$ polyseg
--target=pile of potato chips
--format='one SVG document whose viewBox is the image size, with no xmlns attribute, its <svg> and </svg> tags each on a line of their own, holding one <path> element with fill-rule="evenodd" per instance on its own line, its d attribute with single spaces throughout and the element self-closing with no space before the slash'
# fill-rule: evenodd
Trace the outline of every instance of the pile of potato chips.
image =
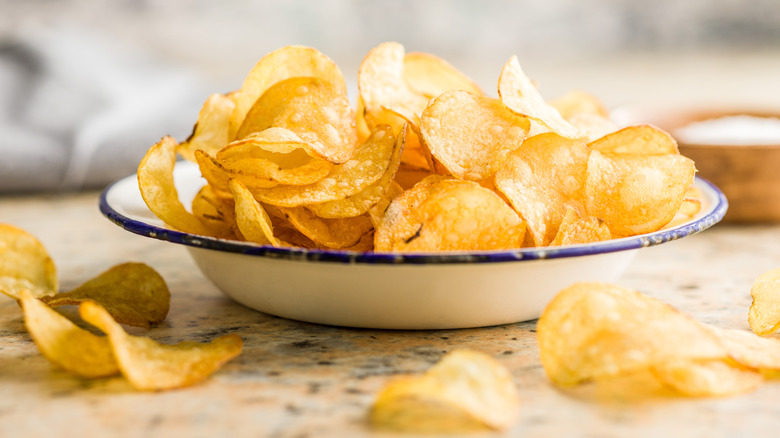
<svg viewBox="0 0 780 438">
<path fill-rule="evenodd" d="M 780 268 L 765 274 L 756 280 L 752 290 L 754 301 L 749 314 L 750 327 L 756 334 L 741 330 L 724 329 L 704 324 L 651 297 L 615 285 L 600 283 L 577 283 L 561 291 L 545 309 L 537 324 L 537 334 L 541 361 L 551 381 L 559 386 L 568 387 L 586 383 L 618 390 L 621 397 L 654 395 L 665 391 L 690 396 L 721 396 L 742 393 L 756 388 L 764 379 L 780 377 L 780 339 L 757 336 L 772 333 L 780 324 L 780 315 L 777 304 L 780 300 Z"/>
<path fill-rule="evenodd" d="M 244 240 L 264 245 L 359 250 L 419 252 L 502 249 L 585 243 L 655 231 L 669 224 L 676 215 L 688 218 L 698 211 L 699 202 L 688 190 L 694 180 L 694 162 L 678 154 L 676 142 L 667 133 L 648 125 L 615 128 L 602 104 L 590 94 L 575 92 L 547 103 L 512 56 L 500 72 L 497 98 L 485 95 L 474 82 L 443 60 L 426 53 L 407 53 L 399 43 L 388 42 L 371 49 L 359 67 L 357 109 L 351 107 L 342 73 L 330 59 L 312 47 L 288 46 L 262 57 L 236 92 L 211 95 L 203 106 L 191 137 L 181 143 L 167 136 L 150 149 L 138 168 L 139 189 L 150 210 L 168 225 L 180 231 L 219 238 Z M 177 154 L 196 163 L 207 182 L 187 209 L 179 200 L 172 176 Z"/>
<path fill-rule="evenodd" d="M 185 342 L 175 345 L 161 345 L 149 338 L 129 335 L 119 324 L 147 328 L 166 320 L 170 304 L 170 292 L 162 277 L 149 266 L 139 263 L 125 263 L 113 267 L 70 292 L 59 292 L 56 268 L 46 249 L 34 236 L 13 226 L 0 224 L 0 292 L 18 300 L 23 310 L 26 328 L 43 355 L 53 363 L 71 373 L 84 378 L 99 378 L 121 374 L 135 387 L 142 390 L 165 390 L 194 384 L 206 378 L 226 362 L 239 354 L 242 348 L 242 341 L 237 335 L 229 335 L 218 338 L 207 344 Z M 64 305 L 78 305 L 81 318 L 107 335 L 100 336 L 80 327 L 52 308 Z"/>
</svg>

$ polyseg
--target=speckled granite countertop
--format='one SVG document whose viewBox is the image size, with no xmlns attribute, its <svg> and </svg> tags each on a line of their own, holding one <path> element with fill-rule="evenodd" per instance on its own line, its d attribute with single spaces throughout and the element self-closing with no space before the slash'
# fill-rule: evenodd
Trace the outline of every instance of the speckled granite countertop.
<svg viewBox="0 0 780 438">
<path fill-rule="evenodd" d="M 97 192 L 75 195 L 0 198 L 0 221 L 17 225 L 40 237 L 58 264 L 63 289 L 70 289 L 116 263 L 139 260 L 153 266 L 167 279 L 172 293 L 171 313 L 165 323 L 147 334 L 164 342 L 205 339 L 234 332 L 245 340 L 245 351 L 207 381 L 194 387 L 161 393 L 138 393 L 120 378 L 82 381 L 52 367 L 39 353 L 24 329 L 20 310 L 12 300 L 0 300 L 0 437 L 71 436 L 225 436 L 371 436 L 365 417 L 375 393 L 392 374 L 423 371 L 447 351 L 461 346 L 486 352 L 505 364 L 513 374 L 523 402 L 520 420 L 507 436 L 677 436 L 696 437 L 775 436 L 780 428 L 780 382 L 771 382 L 746 395 L 720 399 L 679 399 L 660 401 L 597 403 L 581 400 L 556 390 L 547 381 L 539 361 L 533 321 L 480 329 L 410 332 L 345 329 L 291 321 L 252 311 L 225 298 L 200 274 L 182 247 L 129 234 L 102 217 L 97 208 Z M 740 226 L 721 224 L 701 234 L 641 251 L 620 283 L 660 298 L 706 322 L 729 328 L 745 328 L 750 286 L 757 274 L 780 265 L 780 225 Z"/>
</svg>

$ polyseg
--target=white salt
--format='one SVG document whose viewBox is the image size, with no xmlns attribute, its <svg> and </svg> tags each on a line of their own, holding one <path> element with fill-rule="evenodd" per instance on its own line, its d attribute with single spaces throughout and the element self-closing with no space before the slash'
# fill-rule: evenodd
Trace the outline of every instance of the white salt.
<svg viewBox="0 0 780 438">
<path fill-rule="evenodd" d="M 737 145 L 780 145 L 780 118 L 774 117 L 764 117 L 744 115 L 735 115 L 708 119 L 692 123 L 675 131 L 674 136 L 680 143 L 689 144 Z"/>
</svg>

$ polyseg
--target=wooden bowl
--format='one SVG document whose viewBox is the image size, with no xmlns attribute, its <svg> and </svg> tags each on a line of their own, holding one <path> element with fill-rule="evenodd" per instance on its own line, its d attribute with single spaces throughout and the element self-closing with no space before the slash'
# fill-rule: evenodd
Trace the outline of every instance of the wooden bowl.
<svg viewBox="0 0 780 438">
<path fill-rule="evenodd" d="M 615 121 L 622 125 L 649 123 L 667 131 L 678 140 L 680 153 L 694 160 L 699 176 L 712 182 L 719 187 L 729 200 L 729 208 L 724 218 L 725 222 L 780 222 L 780 141 L 776 144 L 719 144 L 712 142 L 694 144 L 683 141 L 676 131 L 692 123 L 724 116 L 743 115 L 762 117 L 780 117 L 780 109 L 759 109 L 746 107 L 730 108 L 717 106 L 709 107 L 678 107 L 674 109 L 658 107 L 624 108 L 615 111 Z"/>
</svg>

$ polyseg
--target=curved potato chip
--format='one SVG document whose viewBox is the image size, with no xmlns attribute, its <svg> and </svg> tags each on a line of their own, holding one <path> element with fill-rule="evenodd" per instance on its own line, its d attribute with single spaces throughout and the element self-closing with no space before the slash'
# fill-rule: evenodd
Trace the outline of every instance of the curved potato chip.
<svg viewBox="0 0 780 438">
<path fill-rule="evenodd" d="M 51 257 L 41 242 L 35 237 L 22 229 L 6 224 L 0 224 L 0 276 L 0 292 L 18 300 L 23 290 L 27 290 L 37 297 L 52 295 L 58 291 L 58 281 L 56 267 Z"/>
<path fill-rule="evenodd" d="M 280 246 L 280 242 L 274 236 L 274 232 L 271 220 L 266 212 L 263 208 L 254 198 L 249 190 L 239 180 L 231 180 L 229 184 L 235 200 L 235 220 L 243 238 L 248 241 L 264 245 L 270 244 L 277 247 Z"/>
<path fill-rule="evenodd" d="M 497 189 L 505 196 L 527 225 L 535 246 L 546 246 L 554 239 L 565 214 L 566 205 L 573 201 L 578 202 L 582 197 L 590 151 L 582 141 L 565 138 L 553 133 L 546 133 L 526 139 L 520 148 L 511 153 L 496 174 L 494 181 Z"/>
<path fill-rule="evenodd" d="M 399 135 L 396 140 L 396 145 L 389 165 L 385 172 L 378 181 L 370 185 L 357 194 L 349 196 L 343 199 L 317 204 L 312 204 L 307 207 L 318 216 L 324 218 L 343 218 L 359 216 L 364 214 L 373 206 L 382 199 L 384 194 L 392 182 L 400 165 L 400 159 L 404 150 L 405 138 L 410 134 L 410 130 L 407 128 L 402 135 Z"/>
<path fill-rule="evenodd" d="M 671 135 L 660 129 L 650 125 L 637 125 L 633 126 L 629 126 L 606 135 L 588 144 L 591 149 L 604 153 L 661 155 L 670 154 L 679 154 L 677 143 Z"/>
<path fill-rule="evenodd" d="M 468 350 L 453 350 L 421 376 L 412 376 L 393 380 L 381 389 L 371 409 L 370 421 L 376 427 L 412 432 L 460 432 L 490 429 L 502 430 L 508 428 L 517 420 L 520 401 L 512 376 L 504 366 L 486 354 Z"/>
<path fill-rule="evenodd" d="M 193 214 L 186 210 L 179 199 L 178 192 L 174 183 L 173 171 L 176 163 L 176 142 L 171 136 L 166 136 L 149 149 L 139 165 L 137 175 L 140 192 L 147 206 L 157 217 L 170 226 L 178 230 L 189 233 L 203 235 L 208 235 L 208 230 Z"/>
<path fill-rule="evenodd" d="M 212 155 L 225 146 L 229 141 L 229 121 L 236 104 L 230 97 L 223 94 L 212 94 L 205 102 L 199 114 L 198 119 L 189 138 L 183 142 L 177 145 L 177 151 L 181 156 L 190 161 L 195 161 L 194 150 L 203 150 Z"/>
<path fill-rule="evenodd" d="M 233 334 L 220 337 L 207 344 L 192 342 L 183 342 L 176 345 L 161 345 L 149 338 L 132 336 L 128 334 L 113 320 L 108 312 L 97 303 L 85 300 L 79 307 L 81 318 L 97 327 L 107 335 L 120 370 L 126 379 L 137 389 L 154 391 L 177 388 L 191 385 L 203 380 L 217 370 L 226 362 L 238 355 L 243 347 L 241 338 Z"/>
<path fill-rule="evenodd" d="M 339 93 L 339 89 L 333 84 L 314 77 L 294 77 L 279 82 L 268 88 L 250 109 L 236 134 L 236 139 L 242 139 L 254 133 L 260 132 L 272 127 L 284 128 L 298 135 L 307 151 L 310 155 L 325 159 L 333 163 L 343 163 L 351 157 L 357 144 L 357 131 L 354 114 L 346 93 Z"/>
<path fill-rule="evenodd" d="M 422 114 L 420 125 L 421 139 L 433 156 L 452 174 L 460 178 L 478 182 L 493 176 L 509 154 L 521 145 L 530 127 L 529 121 L 512 113 L 497 99 L 472 94 L 456 90 L 443 93 L 429 104 Z"/>
<path fill-rule="evenodd" d="M 617 125 L 608 118 L 599 115 L 588 113 L 577 113 L 566 119 L 580 132 L 583 139 L 588 142 L 592 142 L 597 140 L 618 130 Z"/>
<path fill-rule="evenodd" d="M 240 180 L 248 187 L 255 190 L 271 188 L 278 186 L 278 182 L 253 174 L 248 174 L 238 170 L 232 171 L 226 168 L 214 157 L 199 149 L 195 154 L 196 161 L 199 167 L 201 174 L 211 187 L 216 196 L 221 198 L 230 197 L 229 180 L 234 178 Z"/>
<path fill-rule="evenodd" d="M 780 372 L 780 339 L 771 337 L 763 337 L 747 331 L 734 329 L 725 329 L 714 327 L 711 328 L 728 352 L 730 358 L 742 365 L 750 368 L 758 370 L 770 376 L 776 377 L 778 372 Z"/>
<path fill-rule="evenodd" d="M 680 208 L 688 187 L 693 183 L 695 170 L 693 161 L 681 155 L 603 154 L 598 151 L 592 151 L 589 157 L 585 187 L 585 204 L 587 214 L 603 219 L 614 235 L 626 236 L 652 232 L 661 228 L 671 221 Z"/>
<path fill-rule="evenodd" d="M 776 331 L 780 328 L 780 267 L 766 272 L 760 275 L 755 281 L 751 289 L 752 303 L 750 307 L 748 320 L 751 330 L 755 333 L 762 336 L 770 334 Z"/>
<path fill-rule="evenodd" d="M 300 46 L 287 46 L 272 52 L 262 58 L 252 69 L 245 79 L 240 89 L 236 93 L 236 106 L 231 117 L 231 139 L 235 138 L 235 134 L 252 107 L 268 88 L 283 80 L 296 77 L 315 77 L 334 85 L 340 95 L 347 95 L 347 88 L 343 76 L 337 65 L 325 55 L 313 48 Z"/>
<path fill-rule="evenodd" d="M 225 216 L 221 209 L 222 200 L 216 194 L 211 186 L 207 184 L 202 187 L 193 199 L 191 208 L 193 213 L 209 230 L 209 235 L 213 237 L 230 239 L 235 238 L 235 234 L 233 230 L 230 222 Z"/>
<path fill-rule="evenodd" d="M 279 208 L 293 226 L 319 246 L 336 249 L 344 249 L 358 244 L 364 236 L 372 231 L 373 225 L 368 215 L 335 219 L 326 219 L 318 217 L 305 207 L 295 207 L 293 208 Z"/>
<path fill-rule="evenodd" d="M 284 207 L 294 207 L 320 203 L 342 199 L 357 194 L 368 186 L 378 181 L 391 165 L 395 151 L 398 145 L 388 126 L 380 126 L 369 138 L 364 145 L 357 149 L 353 157 L 343 164 L 335 165 L 329 174 L 324 178 L 312 184 L 296 186 L 281 185 L 277 187 L 267 189 L 257 188 L 247 185 L 252 192 L 256 199 L 264 203 Z"/>
<path fill-rule="evenodd" d="M 386 210 L 394 199 L 402 194 L 404 190 L 397 182 L 393 181 L 389 185 L 382 197 L 378 202 L 369 209 L 368 213 L 374 227 L 377 228 L 381 222 Z M 372 246 L 373 248 L 373 241 Z"/>
<path fill-rule="evenodd" d="M 512 56 L 502 69 L 499 79 L 498 90 L 501 101 L 513 112 L 519 115 L 533 119 L 541 123 L 562 137 L 573 138 L 579 138 L 583 135 L 572 125 L 562 117 L 560 113 L 552 106 L 546 103 L 531 80 L 524 73 L 516 56 Z"/>
<path fill-rule="evenodd" d="M 699 397 L 704 396 L 719 396 L 732 395 L 751 391 L 760 385 L 763 380 L 762 375 L 753 369 L 745 367 L 726 359 L 713 359 L 709 360 L 678 360 L 654 366 L 652 371 L 662 382 L 679 392 L 689 396 Z"/>
<path fill-rule="evenodd" d="M 606 118 L 609 117 L 609 113 L 602 101 L 597 97 L 589 93 L 579 90 L 573 90 L 558 98 L 547 102 L 558 111 L 562 117 L 568 120 L 573 117 L 579 114 L 590 114 Z"/>
<path fill-rule="evenodd" d="M 77 326 L 72 322 L 36 298 L 29 291 L 25 290 L 20 293 L 20 301 L 24 314 L 25 325 L 33 340 L 43 355 L 51 362 L 70 372 L 86 378 L 106 377 L 118 374 L 119 370 L 110 345 L 106 337 L 97 336 Z"/>
<path fill-rule="evenodd" d="M 612 238 L 610 230 L 603 221 L 593 216 L 581 217 L 575 208 L 567 204 L 564 217 L 553 240 L 549 245 L 553 246 L 583 244 L 607 240 Z"/>
<path fill-rule="evenodd" d="M 536 328 L 541 361 L 548 376 L 554 383 L 563 386 L 641 371 L 676 360 L 698 360 L 723 359 L 728 356 L 727 351 L 709 328 L 671 307 L 655 299 L 616 285 L 592 282 L 575 284 L 559 292 L 543 311 Z"/>
<path fill-rule="evenodd" d="M 405 53 L 403 60 L 404 64 L 404 78 L 413 91 L 428 98 L 434 98 L 449 90 L 461 90 L 480 95 L 484 94 L 476 83 L 449 63 L 434 55 L 420 52 Z"/>
<path fill-rule="evenodd" d="M 484 250 L 514 248 L 521 247 L 525 233 L 525 224 L 520 218 L 498 195 L 474 182 L 451 179 L 437 180 L 432 179 L 404 193 L 392 202 L 375 234 L 375 251 L 388 251 L 425 252 L 456 250 Z M 486 210 L 492 214 L 486 215 Z"/>
<path fill-rule="evenodd" d="M 142 263 L 125 263 L 114 266 L 70 292 L 61 293 L 48 297 L 44 297 L 40 300 L 51 307 L 56 307 L 64 305 L 77 305 L 86 300 L 93 300 L 104 306 L 114 319 L 119 323 L 132 326 L 148 328 L 165 320 L 169 311 L 170 301 L 170 292 L 163 278 L 152 268 Z"/>
<path fill-rule="evenodd" d="M 364 114 L 370 128 L 390 122 L 386 119 L 387 114 L 383 114 L 385 110 L 390 110 L 406 119 L 416 126 L 419 126 L 419 117 L 427 104 L 428 98 L 411 89 L 405 77 L 404 70 L 405 49 L 401 44 L 394 42 L 386 42 L 372 49 L 361 62 L 358 73 L 358 84 L 359 92 L 362 102 L 365 107 Z M 398 133 L 402 124 L 400 120 L 396 123 L 390 123 L 394 128 L 394 133 Z"/>
</svg>

